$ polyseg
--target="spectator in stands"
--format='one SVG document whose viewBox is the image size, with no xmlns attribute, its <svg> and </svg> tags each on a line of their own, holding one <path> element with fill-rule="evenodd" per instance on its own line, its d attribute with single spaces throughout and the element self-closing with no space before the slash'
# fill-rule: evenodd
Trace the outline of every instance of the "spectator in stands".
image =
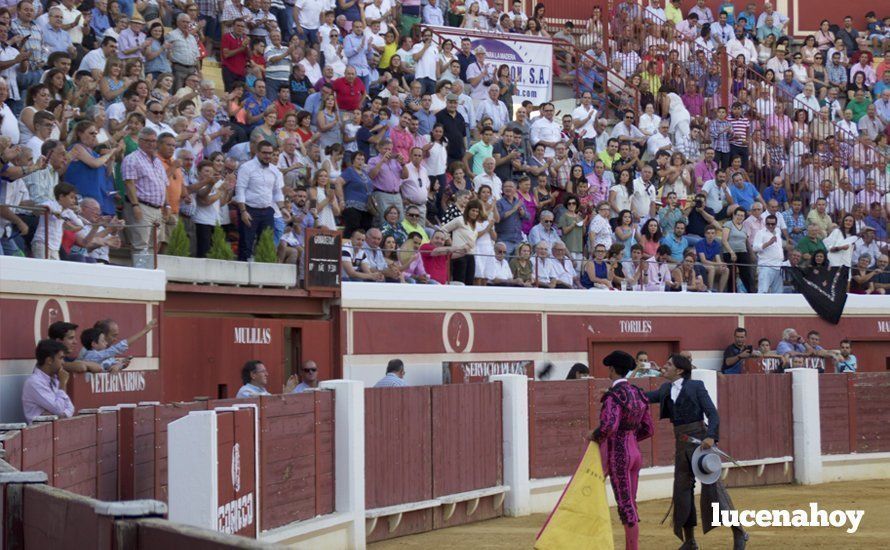
<svg viewBox="0 0 890 550">
<path fill-rule="evenodd" d="M 505 243 L 501 242 L 497 242 L 494 247 L 495 255 L 494 261 L 492 265 L 491 272 L 488 276 L 487 281 L 487 285 L 492 286 L 526 286 L 523 281 L 515 277 L 511 269 L 510 264 L 507 258 L 507 247 Z"/>
<path fill-rule="evenodd" d="M 776 347 L 776 352 L 784 357 L 787 363 L 793 357 L 805 355 L 807 351 L 802 338 L 798 334 L 794 328 L 788 328 L 783 331 L 781 340 Z"/>
<path fill-rule="evenodd" d="M 157 319 L 152 319 L 146 326 L 134 335 L 111 344 L 107 342 L 105 334 L 101 329 L 93 327 L 81 332 L 81 342 L 85 351 L 80 357 L 85 361 L 100 363 L 105 371 L 117 372 L 129 364 L 129 357 L 123 361 L 117 361 L 118 356 L 122 355 L 128 351 L 130 345 L 140 339 L 157 326 Z"/>
<path fill-rule="evenodd" d="M 502 196 L 496 203 L 497 212 L 499 220 L 495 227 L 499 240 L 506 245 L 508 254 L 512 255 L 519 243 L 523 241 L 522 225 L 524 220 L 528 219 L 529 215 L 521 198 L 517 196 L 516 184 L 511 181 L 503 182 Z"/>
<path fill-rule="evenodd" d="M 686 224 L 683 220 L 679 220 L 674 224 L 673 231 L 662 238 L 661 245 L 669 248 L 670 252 L 670 256 L 672 260 L 678 263 L 683 261 L 684 252 L 690 246 L 689 241 L 685 235 L 686 228 Z"/>
<path fill-rule="evenodd" d="M 352 234 L 350 240 L 342 244 L 341 254 L 342 276 L 343 280 L 360 281 L 370 281 L 383 282 L 384 278 L 384 273 L 379 271 L 373 271 L 370 263 L 368 254 L 364 246 L 366 236 L 364 231 L 357 229 Z"/>
<path fill-rule="evenodd" d="M 589 368 L 585 365 L 581 363 L 575 363 L 570 369 L 566 378 L 566 380 L 573 380 L 584 379 L 589 378 Z"/>
<path fill-rule="evenodd" d="M 662 244 L 658 246 L 656 254 L 647 260 L 648 267 L 646 277 L 647 281 L 646 290 L 651 291 L 679 290 L 681 287 L 681 282 L 672 280 L 671 270 L 671 266 L 669 262 L 671 258 L 671 247 Z"/>
<path fill-rule="evenodd" d="M 755 357 L 759 357 L 762 353 L 758 350 L 753 350 L 752 346 L 746 343 L 747 332 L 745 328 L 740 328 L 735 329 L 734 336 L 734 342 L 724 350 L 721 373 L 726 374 L 741 374 L 745 371 L 744 364 L 745 360 Z"/>
<path fill-rule="evenodd" d="M 657 365 L 649 361 L 648 352 L 641 350 L 636 353 L 636 365 L 633 371 L 628 376 L 628 378 L 636 378 L 657 377 L 661 376 L 661 372 Z"/>
<path fill-rule="evenodd" d="M 707 275 L 706 280 L 710 291 L 725 292 L 729 274 L 729 270 L 722 258 L 722 246 L 720 242 L 716 240 L 716 228 L 713 226 L 708 226 L 705 230 L 705 238 L 697 243 L 695 247 L 699 261 L 704 268 Z"/>
<path fill-rule="evenodd" d="M 301 393 L 309 390 L 318 388 L 318 368 L 316 363 L 311 360 L 307 360 L 302 365 L 299 377 L 300 381 L 290 392 L 285 391 L 285 393 Z"/>
<path fill-rule="evenodd" d="M 858 362 L 856 356 L 852 354 L 852 341 L 848 339 L 844 339 L 840 341 L 840 348 L 838 353 L 835 358 L 835 367 L 837 373 L 855 373 L 858 368 Z"/>
<path fill-rule="evenodd" d="M 403 361 L 399 359 L 391 359 L 388 363 L 385 376 L 374 385 L 375 388 L 394 387 L 401 387 L 408 386 L 404 380 L 405 372 L 405 367 Z"/>
<path fill-rule="evenodd" d="M 268 372 L 262 361 L 256 360 L 250 360 L 245 363 L 242 369 L 241 374 L 243 385 L 236 394 L 236 398 L 247 398 L 258 397 L 264 395 L 270 395 L 266 388 L 268 383 Z"/>
<path fill-rule="evenodd" d="M 754 237 L 752 245 L 753 249 L 758 255 L 758 293 L 782 293 L 782 287 L 781 266 L 784 260 L 783 246 L 781 234 L 777 227 L 777 219 L 775 215 L 768 215 L 765 222 L 765 228 L 758 231 Z"/>
<path fill-rule="evenodd" d="M 273 161 L 274 147 L 272 143 L 264 140 L 257 144 L 255 157 L 243 165 L 238 171 L 234 200 L 240 212 L 238 228 L 239 232 L 239 260 L 246 261 L 253 256 L 253 249 L 256 241 L 267 227 L 274 229 L 274 212 L 273 205 L 277 204 L 279 208 L 284 208 L 284 198 L 282 189 L 284 184 L 283 176 Z"/>
<path fill-rule="evenodd" d="M 42 204 L 50 215 L 40 217 L 31 245 L 32 257 L 39 259 L 46 258 L 54 260 L 60 260 L 60 250 L 63 240 L 64 230 L 78 230 L 84 225 L 74 212 L 77 206 L 77 189 L 71 184 L 63 182 L 57 184 L 53 189 L 54 200 L 48 201 Z M 48 242 L 44 242 L 45 236 L 48 236 Z"/>
<path fill-rule="evenodd" d="M 46 339 L 39 341 L 35 351 L 36 365 L 33 372 L 25 381 L 22 391 L 22 403 L 25 419 L 28 424 L 33 423 L 36 417 L 51 415 L 63 418 L 71 417 L 74 413 L 74 406 L 65 390 L 70 376 L 63 366 L 65 354 L 67 350 L 65 344 L 56 340 Z"/>
<path fill-rule="evenodd" d="M 49 339 L 61 342 L 66 347 L 66 353 L 64 363 L 65 369 L 70 372 L 103 372 L 101 365 L 92 361 L 87 361 L 80 359 L 74 351 L 77 345 L 77 341 L 76 330 L 79 325 L 63 321 L 58 321 L 51 324 L 48 328 L 47 334 Z"/>
<path fill-rule="evenodd" d="M 540 223 L 532 228 L 528 236 L 529 243 L 533 246 L 537 246 L 538 242 L 547 242 L 548 248 L 552 248 L 555 243 L 561 242 L 561 238 L 557 229 L 554 225 L 554 216 L 552 212 L 548 211 L 543 211 L 540 215 Z"/>
</svg>

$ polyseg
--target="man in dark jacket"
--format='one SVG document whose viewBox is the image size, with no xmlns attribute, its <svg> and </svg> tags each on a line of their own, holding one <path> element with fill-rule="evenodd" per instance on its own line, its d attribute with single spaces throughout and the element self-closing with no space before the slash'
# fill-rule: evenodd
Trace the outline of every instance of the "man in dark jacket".
<svg viewBox="0 0 890 550">
<path fill-rule="evenodd" d="M 701 440 L 701 446 L 705 449 L 713 447 L 719 439 L 719 415 L 702 381 L 690 379 L 693 367 L 689 359 L 679 354 L 672 354 L 662 369 L 662 375 L 669 380 L 657 390 L 645 393 L 649 402 L 660 404 L 661 419 L 669 419 L 673 425 L 676 438 L 675 469 L 673 491 L 673 523 L 675 535 L 683 542 L 681 550 L 698 549 L 694 536 L 694 528 L 697 522 L 694 500 L 695 477 L 691 465 L 692 456 L 698 445 L 687 441 L 686 436 Z M 704 534 L 712 529 L 713 510 L 712 503 L 717 503 L 720 511 L 735 509 L 723 483 L 719 479 L 715 483 L 702 486 L 700 505 Z M 734 550 L 744 550 L 748 536 L 740 527 L 733 527 Z M 707 416 L 707 424 L 703 421 Z"/>
</svg>

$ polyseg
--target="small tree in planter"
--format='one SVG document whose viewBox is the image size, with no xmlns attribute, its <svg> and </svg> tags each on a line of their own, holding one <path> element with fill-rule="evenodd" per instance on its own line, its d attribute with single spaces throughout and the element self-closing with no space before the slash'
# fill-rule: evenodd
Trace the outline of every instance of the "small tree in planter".
<svg viewBox="0 0 890 550">
<path fill-rule="evenodd" d="M 165 251 L 165 255 L 180 257 L 190 257 L 190 241 L 186 231 L 182 220 L 180 219 L 169 237 Z"/>
<path fill-rule="evenodd" d="M 260 263 L 278 263 L 278 256 L 274 241 L 273 232 L 271 228 L 266 228 L 262 233 L 260 237 L 254 253 L 254 261 Z"/>
<path fill-rule="evenodd" d="M 221 226 L 217 224 L 212 233 L 211 246 L 207 254 L 207 258 L 211 259 L 232 261 L 236 259 L 231 247 L 226 240 L 224 231 Z"/>
</svg>

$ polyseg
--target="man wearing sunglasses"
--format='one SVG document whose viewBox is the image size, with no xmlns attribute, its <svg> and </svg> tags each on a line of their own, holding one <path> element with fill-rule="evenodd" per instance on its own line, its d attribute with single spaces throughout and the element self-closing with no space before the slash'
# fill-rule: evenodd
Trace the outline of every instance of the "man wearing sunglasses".
<svg viewBox="0 0 890 550">
<path fill-rule="evenodd" d="M 784 261 L 784 255 L 781 234 L 777 227 L 777 217 L 771 214 L 766 217 L 765 228 L 758 231 L 754 236 L 753 246 L 758 258 L 758 293 L 782 293 L 783 287 L 781 268 Z"/>
<path fill-rule="evenodd" d="M 308 360 L 303 363 L 299 375 L 300 383 L 295 386 L 289 393 L 301 393 L 318 387 L 318 368 L 316 363 L 312 360 Z M 288 381 L 288 386 L 294 380 L 297 375 L 292 375 Z"/>
</svg>

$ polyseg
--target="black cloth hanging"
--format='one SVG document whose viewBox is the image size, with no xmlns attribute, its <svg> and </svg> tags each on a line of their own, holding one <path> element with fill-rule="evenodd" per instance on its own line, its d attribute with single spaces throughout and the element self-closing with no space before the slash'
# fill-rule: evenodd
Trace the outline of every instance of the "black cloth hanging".
<svg viewBox="0 0 890 550">
<path fill-rule="evenodd" d="M 802 294 L 813 309 L 821 318 L 833 324 L 837 324 L 841 318 L 846 301 L 849 277 L 849 268 L 845 266 L 802 269 L 795 267 L 788 269 L 796 291 Z"/>
</svg>

